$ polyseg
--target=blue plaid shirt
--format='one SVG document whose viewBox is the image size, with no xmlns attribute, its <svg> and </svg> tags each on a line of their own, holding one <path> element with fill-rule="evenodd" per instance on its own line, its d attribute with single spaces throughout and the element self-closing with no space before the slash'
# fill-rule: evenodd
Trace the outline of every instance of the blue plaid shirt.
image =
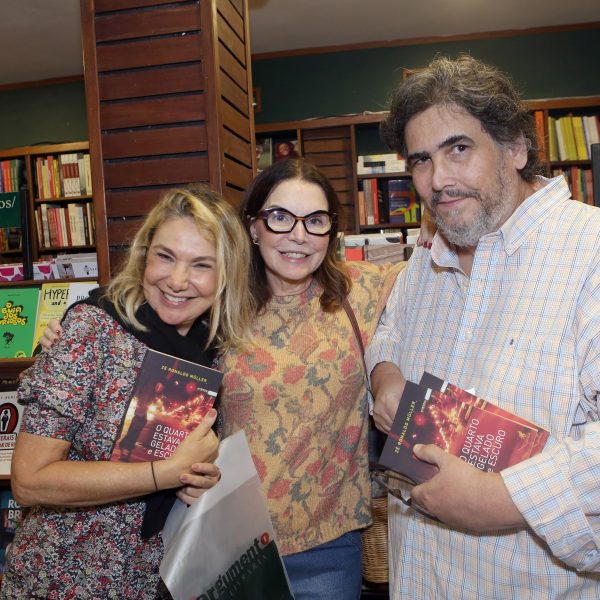
<svg viewBox="0 0 600 600">
<path fill-rule="evenodd" d="M 530 528 L 489 535 L 473 535 L 428 522 L 390 497 L 390 585 L 392 598 L 504 599 L 577 598 L 600 598 L 600 427 L 597 404 L 600 397 L 600 210 L 572 200 L 565 179 L 557 176 L 523 202 L 499 230 L 483 237 L 478 244 L 470 278 L 461 271 L 456 254 L 440 235 L 435 237 L 431 251 L 417 247 L 406 269 L 400 275 L 366 356 L 369 371 L 382 360 L 397 363 L 407 379 L 418 382 L 424 369 L 442 377 L 549 429 L 552 434 L 542 454 L 501 472 L 511 496 Z"/>
</svg>

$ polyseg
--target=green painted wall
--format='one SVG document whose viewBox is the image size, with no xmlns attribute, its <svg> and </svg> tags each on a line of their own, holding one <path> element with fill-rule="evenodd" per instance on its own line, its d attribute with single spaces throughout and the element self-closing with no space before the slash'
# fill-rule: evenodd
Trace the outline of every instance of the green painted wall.
<svg viewBox="0 0 600 600">
<path fill-rule="evenodd" d="M 532 99 L 577 96 L 600 95 L 600 28 L 587 30 L 569 31 L 467 41 L 452 41 L 440 43 L 400 46 L 292 57 L 257 60 L 253 62 L 253 85 L 261 88 L 262 111 L 255 116 L 256 123 L 266 123 L 361 112 L 387 110 L 389 98 L 395 85 L 402 77 L 402 68 L 422 68 L 438 53 L 453 56 L 465 51 L 510 73 L 524 97 Z"/>
<path fill-rule="evenodd" d="M 83 81 L 76 82 L 10 90 L 0 92 L 0 149 L 31 145 L 42 143 L 59 143 L 88 140 L 84 86 Z"/>
<path fill-rule="evenodd" d="M 600 95 L 600 28 L 592 29 L 467 41 L 392 47 L 262 60 L 253 62 L 253 82 L 262 92 L 262 112 L 256 115 L 257 124 L 386 109 L 394 84 L 402 78 L 402 68 L 417 68 L 426 65 L 437 52 L 454 56 L 460 52 L 468 52 L 511 73 L 526 98 L 543 98 Z M 58 143 L 88 139 L 84 87 L 82 82 L 19 89 L 0 92 L 0 149 L 43 143 Z"/>
</svg>

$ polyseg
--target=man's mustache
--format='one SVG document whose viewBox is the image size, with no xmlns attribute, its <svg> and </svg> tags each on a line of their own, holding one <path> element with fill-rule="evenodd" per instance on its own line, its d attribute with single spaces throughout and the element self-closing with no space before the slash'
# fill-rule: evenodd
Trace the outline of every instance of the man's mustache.
<svg viewBox="0 0 600 600">
<path fill-rule="evenodd" d="M 456 198 L 474 198 L 480 201 L 481 197 L 478 192 L 471 190 L 467 190 L 449 189 L 447 190 L 437 191 L 432 194 L 432 207 L 434 208 L 441 202 L 443 197 Z"/>
</svg>

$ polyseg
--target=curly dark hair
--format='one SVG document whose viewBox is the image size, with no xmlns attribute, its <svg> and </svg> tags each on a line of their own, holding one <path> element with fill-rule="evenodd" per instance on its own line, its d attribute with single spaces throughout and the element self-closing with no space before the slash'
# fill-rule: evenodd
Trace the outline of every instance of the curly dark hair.
<svg viewBox="0 0 600 600">
<path fill-rule="evenodd" d="M 391 148 L 405 156 L 407 151 L 405 137 L 406 126 L 412 117 L 435 105 L 453 105 L 458 106 L 480 121 L 485 131 L 499 144 L 509 144 L 518 140 L 523 135 L 527 148 L 527 161 L 520 173 L 523 180 L 529 183 L 541 172 L 538 143 L 533 115 L 521 99 L 510 78 L 496 68 L 465 54 L 461 54 L 458 58 L 436 57 L 425 69 L 419 70 L 402 81 L 393 94 L 389 116 L 380 126 L 381 137 Z"/>
<path fill-rule="evenodd" d="M 263 207 L 268 197 L 277 185 L 288 180 L 298 179 L 319 186 L 326 197 L 328 210 L 338 216 L 330 233 L 327 251 L 323 261 L 314 274 L 314 278 L 322 285 L 323 289 L 320 299 L 321 308 L 326 312 L 334 312 L 340 308 L 351 287 L 351 281 L 342 262 L 337 257 L 337 236 L 341 214 L 341 204 L 335 190 L 325 174 L 306 158 L 279 160 L 259 174 L 246 190 L 240 209 L 240 216 L 249 237 L 252 219 Z M 265 264 L 258 247 L 252 244 L 252 275 L 250 279 L 250 288 L 258 311 L 262 310 L 273 295 L 267 280 Z M 301 197 L 296 200 L 301 203 Z"/>
</svg>

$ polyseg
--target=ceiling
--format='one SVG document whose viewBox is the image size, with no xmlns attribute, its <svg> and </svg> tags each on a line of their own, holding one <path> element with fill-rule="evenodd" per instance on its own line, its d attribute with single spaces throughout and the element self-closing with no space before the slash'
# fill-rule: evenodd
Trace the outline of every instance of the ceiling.
<svg viewBox="0 0 600 600">
<path fill-rule="evenodd" d="M 248 0 L 250 8 L 251 45 L 253 54 L 259 53 L 350 44 L 509 30 L 600 21 L 600 0 Z M 64 77 L 82 74 L 79 10 L 79 0 L 0 0 L 0 85 Z"/>
</svg>

